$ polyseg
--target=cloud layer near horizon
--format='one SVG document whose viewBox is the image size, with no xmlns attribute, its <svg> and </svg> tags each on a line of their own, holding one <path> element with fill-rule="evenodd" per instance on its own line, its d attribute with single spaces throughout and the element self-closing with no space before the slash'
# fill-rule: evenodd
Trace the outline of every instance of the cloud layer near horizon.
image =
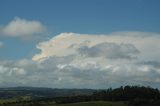
<svg viewBox="0 0 160 106">
<path fill-rule="evenodd" d="M 62 33 L 50 39 L 51 40 L 41 42 L 37 44 L 37 48 L 41 51 L 33 56 L 32 60 L 24 59 L 16 61 L 0 61 L 0 85 L 10 84 L 15 86 L 17 85 L 40 86 L 62 88 L 62 87 L 69 88 L 104 88 L 112 86 L 117 86 L 129 84 L 133 84 L 148 85 L 160 88 L 159 83 L 160 85 L 160 56 L 159 58 L 160 50 L 160 36 L 159 34 L 143 32 L 118 32 L 105 35 L 91 35 L 87 34 L 67 33 Z"/>
</svg>

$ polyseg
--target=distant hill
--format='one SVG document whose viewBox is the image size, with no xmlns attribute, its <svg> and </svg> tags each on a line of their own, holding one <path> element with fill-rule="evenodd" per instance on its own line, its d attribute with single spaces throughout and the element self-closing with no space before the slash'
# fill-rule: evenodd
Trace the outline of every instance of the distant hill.
<svg viewBox="0 0 160 106">
<path fill-rule="evenodd" d="M 49 88 L 33 87 L 11 87 L 9 88 L 0 88 L 0 99 L 15 98 L 26 96 L 28 96 L 32 98 L 36 98 L 51 97 L 60 97 L 69 96 L 84 95 L 93 95 L 91 94 L 97 90 L 89 89 L 59 89 Z"/>
</svg>

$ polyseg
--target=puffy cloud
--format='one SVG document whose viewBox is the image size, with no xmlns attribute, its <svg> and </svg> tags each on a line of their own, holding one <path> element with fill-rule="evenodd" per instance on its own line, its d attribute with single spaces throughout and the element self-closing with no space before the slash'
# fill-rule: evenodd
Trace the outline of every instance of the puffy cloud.
<svg viewBox="0 0 160 106">
<path fill-rule="evenodd" d="M 11 86 L 7 84 L 10 83 L 14 83 L 15 84 L 19 83 L 20 84 L 24 82 L 20 79 L 24 78 L 22 77 L 25 76 L 26 72 L 23 68 L 15 67 L 17 66 L 12 67 L 8 67 L 6 66 L 0 65 L 0 81 L 1 79 L 0 84 L 2 86 Z"/>
<path fill-rule="evenodd" d="M 65 87 L 66 88 L 101 88 L 114 87 L 122 85 L 131 84 L 145 85 L 148 86 L 159 87 L 160 81 L 160 69 L 159 67 L 160 59 L 159 55 L 160 51 L 160 38 L 158 34 L 144 32 L 122 32 L 118 33 L 114 33 L 107 35 L 91 35 L 83 34 L 67 33 L 63 33 L 54 37 L 48 41 L 41 42 L 37 44 L 37 48 L 41 50 L 39 54 L 35 54 L 32 59 L 34 60 L 24 59 L 16 61 L 0 61 L 0 85 L 19 85 L 51 87 L 61 88 Z M 135 59 L 133 58 L 138 57 Z"/>
<path fill-rule="evenodd" d="M 88 60 L 89 61 L 83 61 L 78 63 L 72 62 L 74 58 L 73 59 L 74 56 L 69 57 L 65 56 L 67 57 L 53 57 L 42 62 L 36 62 L 29 60 L 23 59 L 25 60 L 13 61 L 6 61 L 1 62 L 0 69 L 0 85 L 9 84 L 14 84 L 14 86 L 26 85 L 29 86 L 37 86 L 63 88 L 63 87 L 68 88 L 104 88 L 108 87 L 113 86 L 113 87 L 122 85 L 131 84 L 149 85 L 159 87 L 160 79 L 160 73 L 157 68 L 155 68 L 151 66 L 143 64 L 136 64 L 131 62 L 125 63 L 127 64 L 119 63 L 115 64 L 113 63 L 101 64 L 101 62 Z M 67 59 L 69 59 L 68 63 Z M 60 60 L 57 62 L 55 61 Z"/>
<path fill-rule="evenodd" d="M 45 27 L 44 26 L 41 22 L 32 20 L 30 21 L 31 20 L 27 20 L 16 17 L 15 19 L 10 22 L 5 26 L 0 29 L 0 33 L 7 36 L 16 37 L 25 38 L 30 37 L 37 34 L 41 33 L 45 31 Z"/>
</svg>

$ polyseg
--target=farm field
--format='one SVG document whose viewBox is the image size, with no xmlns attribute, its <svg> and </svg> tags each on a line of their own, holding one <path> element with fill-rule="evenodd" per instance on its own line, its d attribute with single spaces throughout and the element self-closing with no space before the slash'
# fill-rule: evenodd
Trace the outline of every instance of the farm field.
<svg viewBox="0 0 160 106">
<path fill-rule="evenodd" d="M 111 102 L 101 101 L 98 101 L 94 102 L 83 102 L 79 103 L 65 104 L 57 104 L 59 105 L 56 104 L 50 106 L 127 106 L 125 103 L 121 102 Z"/>
<path fill-rule="evenodd" d="M 7 103 L 15 102 L 17 100 L 15 99 L 0 99 L 0 104 Z"/>
<path fill-rule="evenodd" d="M 38 104 L 34 104 L 34 105 L 32 103 L 32 106 L 35 106 L 33 105 L 37 106 L 35 105 L 44 106 L 129 106 L 123 102 L 116 102 L 102 101 L 93 101 L 91 102 L 84 102 L 74 103 L 60 104 L 55 104 L 55 102 L 39 102 Z M 0 101 L 0 105 L 4 103 L 11 103 L 16 101 L 14 99 L 10 99 L 4 100 L 1 99 Z M 16 106 L 25 105 L 23 103 L 21 104 L 22 103 L 16 105 L 15 103 L 14 106 Z M 25 106 L 27 106 L 30 104 L 27 105 L 26 103 Z"/>
</svg>

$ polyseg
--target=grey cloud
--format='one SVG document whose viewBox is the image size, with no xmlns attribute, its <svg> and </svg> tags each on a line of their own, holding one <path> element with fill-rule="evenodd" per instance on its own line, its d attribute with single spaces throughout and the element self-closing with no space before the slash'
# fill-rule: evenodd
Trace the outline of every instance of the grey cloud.
<svg viewBox="0 0 160 106">
<path fill-rule="evenodd" d="M 152 66 L 156 68 L 160 68 L 160 62 L 156 61 L 146 61 L 139 63 L 143 65 L 148 65 Z"/>
<path fill-rule="evenodd" d="M 17 61 L 9 61 L 7 65 L 7 61 L 3 62 L 0 62 L 1 63 L 0 72 L 0 86 L 4 86 L 4 85 L 8 86 L 8 84 L 17 86 L 21 86 L 25 85 L 30 86 L 37 86 L 54 87 L 59 88 L 63 87 L 68 88 L 104 88 L 109 86 L 113 86 L 131 84 L 152 85 L 152 83 L 157 86 L 160 82 L 160 73 L 157 71 L 158 69 L 152 67 L 147 65 L 145 66 L 141 64 L 119 64 L 121 65 L 112 64 L 112 66 L 106 68 L 107 64 L 104 66 L 98 65 L 98 63 L 93 64 L 89 63 L 84 65 L 78 64 L 80 65 L 75 65 L 71 62 L 70 57 L 57 58 L 54 57 L 52 61 L 44 60 L 45 61 L 39 63 L 25 59 Z M 60 65 L 64 67 L 56 67 Z M 67 60 L 68 58 L 68 63 L 66 62 Z M 59 60 L 59 62 L 55 62 Z"/>
<path fill-rule="evenodd" d="M 78 48 L 78 52 L 82 55 L 92 57 L 104 57 L 112 59 L 131 59 L 136 58 L 136 54 L 138 54 L 140 52 L 134 45 L 130 44 L 122 44 L 110 43 L 104 42 L 106 43 L 101 43 L 91 47 L 85 46 L 81 46 L 83 47 Z"/>
</svg>

